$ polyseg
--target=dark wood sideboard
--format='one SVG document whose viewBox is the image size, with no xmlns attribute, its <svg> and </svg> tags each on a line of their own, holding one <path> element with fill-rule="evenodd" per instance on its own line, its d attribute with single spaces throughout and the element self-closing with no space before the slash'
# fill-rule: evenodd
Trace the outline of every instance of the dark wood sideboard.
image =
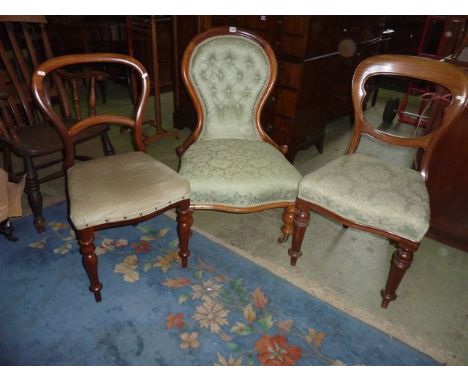
<svg viewBox="0 0 468 382">
<path fill-rule="evenodd" d="M 325 125 L 328 121 L 352 113 L 351 94 L 351 81 L 355 68 L 364 58 L 381 53 L 385 38 L 382 34 L 385 26 L 385 16 L 176 16 L 174 26 L 174 36 L 176 71 L 185 47 L 194 35 L 213 26 L 228 25 L 248 29 L 264 37 L 274 49 L 279 65 L 277 83 L 265 107 L 262 117 L 263 126 L 268 134 L 280 145 L 289 146 L 287 157 L 291 162 L 299 150 L 315 145 L 322 152 Z M 175 100 L 174 123 L 176 128 L 195 127 L 195 113 L 190 99 L 179 76 L 175 86 Z"/>
</svg>

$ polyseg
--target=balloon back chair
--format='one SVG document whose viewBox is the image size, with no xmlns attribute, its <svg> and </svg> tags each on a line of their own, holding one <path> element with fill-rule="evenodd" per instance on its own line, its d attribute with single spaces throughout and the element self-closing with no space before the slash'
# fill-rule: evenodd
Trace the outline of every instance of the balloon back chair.
<svg viewBox="0 0 468 382">
<path fill-rule="evenodd" d="M 449 64 L 429 59 L 409 56 L 381 55 L 366 59 L 360 63 L 355 72 L 352 83 L 352 93 L 355 116 L 355 125 L 352 139 L 347 154 L 332 161 L 321 168 L 305 176 L 300 183 L 297 201 L 298 210 L 295 217 L 292 245 L 289 251 L 292 266 L 302 254 L 301 245 L 310 216 L 310 210 L 342 223 L 345 228 L 351 227 L 385 237 L 395 245 L 396 249 L 392 257 L 390 269 L 385 287 L 381 292 L 382 300 L 381 307 L 386 308 L 390 302 L 396 299 L 396 290 L 403 276 L 412 263 L 413 255 L 427 231 L 430 223 L 429 196 L 425 181 L 430 176 L 428 169 L 435 145 L 461 114 L 467 103 L 468 91 L 467 77 L 463 71 Z M 363 110 L 366 95 L 365 84 L 368 79 L 377 75 L 409 77 L 432 82 L 446 88 L 451 94 L 450 104 L 445 108 L 443 119 L 438 128 L 429 134 L 413 137 L 396 136 L 372 127 L 364 117 Z M 363 134 L 390 145 L 409 147 L 424 150 L 417 170 L 397 166 L 372 156 L 356 153 L 361 138 Z"/>
<path fill-rule="evenodd" d="M 191 209 L 202 209 L 241 213 L 255 212 L 275 208 L 284 208 L 281 242 L 287 240 L 292 231 L 298 183 L 302 176 L 285 158 L 286 146 L 279 147 L 264 131 L 259 120 L 264 104 L 274 85 L 277 73 L 277 63 L 273 51 L 265 40 L 247 31 L 231 27 L 217 27 L 209 30 L 195 37 L 188 45 L 183 56 L 181 68 L 183 80 L 194 104 L 197 115 L 197 125 L 192 134 L 177 151 L 181 159 L 179 173 L 190 181 L 192 193 L 191 200 Z"/>
<path fill-rule="evenodd" d="M 98 263 L 94 243 L 94 231 L 120 226 L 134 224 L 147 220 L 171 208 L 177 208 L 177 216 L 179 240 L 179 254 L 185 266 L 189 254 L 188 243 L 191 223 L 190 204 L 190 187 L 188 182 L 170 168 L 146 154 L 142 138 L 141 125 L 149 94 L 149 80 L 147 71 L 136 59 L 122 54 L 99 53 L 70 55 L 54 58 L 39 65 L 33 73 L 32 86 L 36 100 L 46 115 L 56 128 L 63 142 L 65 153 L 64 165 L 67 175 L 67 184 L 70 218 L 76 232 L 84 267 L 90 280 L 90 289 L 98 303 L 101 299 L 102 284 L 98 276 Z M 68 65 L 97 64 L 120 64 L 135 72 L 140 84 L 140 92 L 133 118 L 121 115 L 94 115 L 84 119 L 67 128 L 51 106 L 47 91 L 46 76 Z M 98 158 L 74 164 L 74 137 L 86 129 L 102 124 L 114 124 L 128 127 L 133 130 L 135 142 L 138 151 Z"/>
</svg>

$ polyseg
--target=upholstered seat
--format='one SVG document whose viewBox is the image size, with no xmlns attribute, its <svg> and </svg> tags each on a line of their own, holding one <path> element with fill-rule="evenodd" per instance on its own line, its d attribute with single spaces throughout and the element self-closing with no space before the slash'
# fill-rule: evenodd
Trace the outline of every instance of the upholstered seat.
<svg viewBox="0 0 468 382">
<path fill-rule="evenodd" d="M 297 187 L 302 175 L 284 158 L 283 154 L 270 144 L 259 140 L 223 139 L 216 139 L 212 140 L 201 140 L 191 145 L 182 158 L 180 174 L 189 180 L 192 190 L 191 203 L 196 206 L 209 205 L 221 205 L 237 207 L 255 207 L 270 203 L 283 202 L 294 202 L 297 195 Z"/>
<path fill-rule="evenodd" d="M 424 179 L 420 173 L 412 169 L 399 167 L 382 161 L 372 156 L 355 153 L 343 156 L 331 162 L 303 178 L 300 184 L 298 197 L 302 199 L 320 206 L 344 218 L 354 222 L 383 230 L 416 242 L 421 240 L 429 228 L 429 197 Z"/>
<path fill-rule="evenodd" d="M 142 217 L 181 200 L 190 198 L 190 184 L 173 170 L 145 153 L 139 152 L 131 152 L 124 154 L 99 158 L 94 160 L 77 163 L 68 170 L 68 189 L 70 201 L 70 217 L 76 229 L 81 229 L 107 223 Z"/>
</svg>

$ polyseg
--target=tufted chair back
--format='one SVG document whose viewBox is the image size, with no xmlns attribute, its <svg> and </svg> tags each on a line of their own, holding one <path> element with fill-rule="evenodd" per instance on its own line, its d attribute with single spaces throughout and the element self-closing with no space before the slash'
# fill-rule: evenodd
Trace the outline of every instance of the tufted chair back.
<svg viewBox="0 0 468 382">
<path fill-rule="evenodd" d="M 231 27 L 222 27 L 213 29 L 192 40 L 184 55 L 182 63 L 182 74 L 184 81 L 195 104 L 198 116 L 198 124 L 196 133 L 198 140 L 206 140 L 230 138 L 253 140 L 264 139 L 264 133 L 259 120 L 261 109 L 276 79 L 277 65 L 275 57 L 271 48 L 264 40 L 247 32 Z"/>
</svg>

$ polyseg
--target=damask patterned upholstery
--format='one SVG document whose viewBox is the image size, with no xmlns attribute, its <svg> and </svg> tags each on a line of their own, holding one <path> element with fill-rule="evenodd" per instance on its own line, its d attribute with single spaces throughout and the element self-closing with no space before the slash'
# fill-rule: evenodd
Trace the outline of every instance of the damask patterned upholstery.
<svg viewBox="0 0 468 382">
<path fill-rule="evenodd" d="M 180 200 L 190 198 L 190 184 L 173 170 L 150 156 L 141 152 L 131 152 L 129 153 L 103 157 L 75 164 L 68 171 L 68 190 L 70 201 L 70 217 L 76 229 L 80 230 L 85 228 L 116 221 L 122 221 L 145 216 Z"/>
<path fill-rule="evenodd" d="M 252 41 L 240 36 L 219 36 L 205 40 L 196 47 L 190 61 L 190 75 L 202 102 L 205 116 L 205 124 L 199 140 L 227 138 L 249 139 L 254 140 L 259 138 L 254 122 L 254 111 L 259 97 L 268 81 L 270 74 L 269 64 L 264 49 Z"/>
<path fill-rule="evenodd" d="M 191 200 L 192 205 L 224 205 L 236 207 L 252 207 L 275 202 L 294 202 L 297 195 L 298 184 L 302 175 L 290 164 L 278 150 L 268 143 L 258 140 L 220 139 L 199 141 L 191 145 L 182 158 L 180 174 L 190 181 L 192 191 Z"/>
<path fill-rule="evenodd" d="M 298 197 L 318 205 L 348 220 L 390 232 L 414 242 L 420 242 L 429 227 L 430 212 L 429 207 L 429 197 L 424 179 L 420 173 L 414 170 L 393 165 L 371 156 L 356 153 L 343 156 L 327 164 L 316 171 L 304 177 L 300 183 Z"/>
</svg>

